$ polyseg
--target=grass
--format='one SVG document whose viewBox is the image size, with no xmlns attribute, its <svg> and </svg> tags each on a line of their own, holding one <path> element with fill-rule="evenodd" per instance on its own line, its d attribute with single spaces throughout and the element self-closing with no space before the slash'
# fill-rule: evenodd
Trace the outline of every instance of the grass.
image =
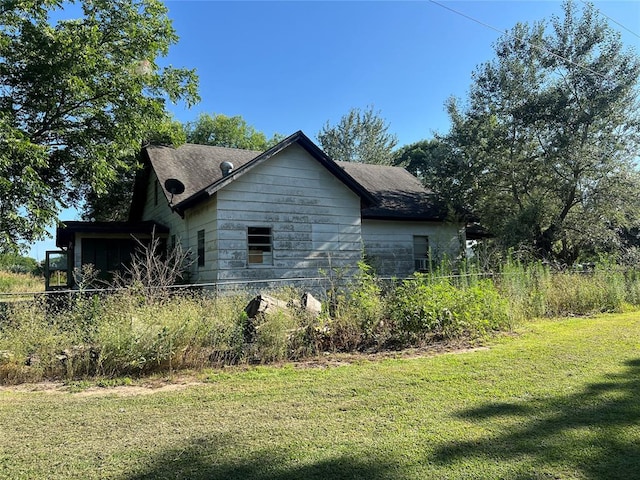
<svg viewBox="0 0 640 480">
<path fill-rule="evenodd" d="M 0 444 L 0 478 L 23 479 L 42 478 L 189 479 L 409 479 L 440 478 L 571 479 L 637 478 L 640 462 L 640 313 L 628 313 L 588 318 L 537 321 L 520 328 L 516 335 L 501 336 L 487 350 L 408 359 L 365 360 L 331 368 L 262 367 L 203 371 L 198 385 L 142 395 L 127 381 L 105 384 L 98 395 L 72 384 L 64 394 L 0 389 L 0 422 L 3 440 Z"/>
<path fill-rule="evenodd" d="M 25 293 L 40 292 L 44 290 L 44 278 L 25 273 L 16 273 L 0 270 L 0 293 Z"/>
</svg>

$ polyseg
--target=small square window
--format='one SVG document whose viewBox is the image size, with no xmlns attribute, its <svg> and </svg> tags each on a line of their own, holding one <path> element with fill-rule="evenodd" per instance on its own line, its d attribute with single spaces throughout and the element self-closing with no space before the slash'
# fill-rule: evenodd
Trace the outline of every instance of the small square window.
<svg viewBox="0 0 640 480">
<path fill-rule="evenodd" d="M 267 227 L 248 227 L 248 265 L 269 265 L 273 264 L 272 242 L 272 235 L 271 228 Z"/>
</svg>

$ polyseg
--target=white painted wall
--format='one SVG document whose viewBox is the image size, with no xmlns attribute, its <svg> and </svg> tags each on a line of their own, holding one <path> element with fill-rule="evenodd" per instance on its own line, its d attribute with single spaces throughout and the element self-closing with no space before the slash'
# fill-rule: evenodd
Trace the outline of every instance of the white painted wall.
<svg viewBox="0 0 640 480">
<path fill-rule="evenodd" d="M 298 145 L 293 145 L 220 190 L 217 195 L 218 216 L 217 220 L 219 280 L 255 280 L 275 278 L 317 277 L 320 268 L 328 269 L 330 260 L 333 266 L 355 265 L 361 255 L 362 243 L 360 227 L 360 198 L 338 180 Z M 247 234 L 248 227 L 268 227 L 272 229 L 273 243 L 273 265 L 248 265 Z"/>
<path fill-rule="evenodd" d="M 189 249 L 191 253 L 191 258 L 193 262 L 190 269 L 192 283 L 209 283 L 217 281 L 218 261 L 217 203 L 216 197 L 213 197 L 190 209 L 185 212 L 185 217 L 183 221 L 184 230 L 188 233 L 182 235 L 184 250 Z M 197 235 L 200 230 L 205 230 L 205 260 L 203 266 L 199 266 L 197 260 Z"/>
<path fill-rule="evenodd" d="M 408 222 L 373 220 L 364 219 L 362 223 L 362 236 L 367 258 L 380 276 L 393 276 L 401 278 L 411 275 L 414 271 L 413 236 L 428 236 L 430 247 L 434 261 L 438 262 L 444 255 L 454 259 L 460 254 L 461 242 L 459 233 L 461 228 L 459 224 L 445 224 L 438 222 Z"/>
<path fill-rule="evenodd" d="M 413 236 L 429 236 L 430 247 L 436 259 L 445 254 L 454 259 L 460 254 L 460 225 L 435 222 L 412 222 L 361 220 L 360 198 L 297 145 L 293 145 L 222 188 L 214 197 L 187 211 L 184 219 L 172 212 L 160 188 L 156 206 L 154 196 L 155 173 L 150 175 L 143 220 L 153 220 L 170 228 L 170 236 L 174 234 L 185 250 L 191 250 L 194 262 L 191 268 L 191 281 L 195 283 L 223 281 L 244 281 L 283 278 L 318 277 L 320 269 L 345 266 L 354 267 L 364 251 L 380 275 L 404 277 L 414 273 Z M 248 265 L 247 227 L 268 227 L 272 229 L 273 243 L 273 265 Z M 197 231 L 205 229 L 205 266 L 197 267 Z"/>
</svg>

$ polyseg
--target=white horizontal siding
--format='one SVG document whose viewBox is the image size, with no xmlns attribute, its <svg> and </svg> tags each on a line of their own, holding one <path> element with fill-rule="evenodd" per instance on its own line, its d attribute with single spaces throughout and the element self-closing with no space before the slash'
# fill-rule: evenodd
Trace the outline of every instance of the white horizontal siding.
<svg viewBox="0 0 640 480">
<path fill-rule="evenodd" d="M 459 234 L 462 225 L 449 223 L 431 222 L 415 222 L 362 220 L 362 237 L 366 256 L 368 260 L 374 267 L 379 275 L 405 277 L 412 274 L 415 270 L 413 250 L 413 236 L 429 236 L 429 246 L 433 256 L 433 260 L 437 262 L 446 255 L 450 258 L 456 258 L 460 253 L 461 245 Z"/>
<path fill-rule="evenodd" d="M 155 197 L 155 186 L 157 179 L 155 172 L 152 171 L 149 177 L 147 188 L 147 194 L 142 216 L 142 221 L 154 221 L 169 228 L 169 238 L 175 234 L 176 243 L 180 243 L 182 247 L 185 251 L 191 248 L 189 235 L 187 235 L 187 230 L 185 221 L 176 213 L 170 208 L 167 198 L 158 184 L 158 201 L 156 206 Z"/>
<path fill-rule="evenodd" d="M 188 232 L 187 241 L 193 262 L 190 268 L 191 278 L 191 282 L 196 283 L 208 283 L 213 282 L 217 279 L 218 261 L 219 263 L 218 232 L 216 213 L 217 198 L 213 197 L 193 208 L 188 210 L 185 215 L 184 224 Z M 204 265 L 198 266 L 197 237 L 199 230 L 204 230 L 205 240 Z"/>
<path fill-rule="evenodd" d="M 360 211 L 360 198 L 338 180 L 303 149 L 295 145 L 285 150 L 236 180 L 218 192 L 218 227 L 219 263 L 218 280 L 253 280 L 279 278 L 316 277 L 320 268 L 326 269 L 331 265 L 355 265 L 361 254 Z M 273 252 L 273 265 L 249 265 L 247 255 L 247 227 L 271 227 Z"/>
</svg>

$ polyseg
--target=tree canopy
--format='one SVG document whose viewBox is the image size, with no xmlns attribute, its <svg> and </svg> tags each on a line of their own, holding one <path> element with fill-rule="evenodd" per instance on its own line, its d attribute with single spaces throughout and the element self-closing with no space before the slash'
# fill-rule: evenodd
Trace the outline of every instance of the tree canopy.
<svg viewBox="0 0 640 480">
<path fill-rule="evenodd" d="M 82 0 L 65 2 L 52 0 L 15 0 L 3 2 L 0 8 L 0 251 L 14 248 L 22 241 L 29 242 L 42 237 L 47 226 L 54 222 L 61 206 L 75 204 L 89 192 L 101 193 L 107 190 L 117 176 L 132 168 L 134 156 L 148 132 L 154 132 L 167 119 L 165 103 L 183 101 L 190 105 L 198 100 L 196 75 L 193 70 L 159 66 L 156 62 L 178 40 L 163 4 L 160 0 Z M 78 18 L 55 20 L 75 11 L 81 10 Z"/>
<path fill-rule="evenodd" d="M 85 194 L 82 216 L 84 220 L 110 221 L 124 221 L 128 220 L 136 176 L 142 167 L 139 161 L 140 155 L 140 149 L 126 153 L 114 167 L 115 172 L 110 187 L 104 191 L 98 192 L 91 190 Z M 185 143 L 185 133 L 183 125 L 176 120 L 166 119 L 165 121 L 156 125 L 153 131 L 147 131 L 142 144 L 169 145 L 178 146 Z"/>
<path fill-rule="evenodd" d="M 625 49 L 619 37 L 589 4 L 580 9 L 572 1 L 563 4 L 564 15 L 536 25 L 518 24 L 495 44 L 496 58 L 477 68 L 466 104 L 453 99 L 447 105 L 453 128 L 440 142 L 447 152 L 423 171 L 447 175 L 447 180 L 436 183 L 442 194 L 461 211 L 473 210 L 484 224 L 508 247 L 526 247 L 541 257 L 571 263 L 585 254 L 615 248 L 621 230 L 639 221 L 640 181 L 635 163 L 640 151 L 640 117 L 638 107 L 638 81 L 640 74 L 640 60 L 634 52 Z"/>
<path fill-rule="evenodd" d="M 335 125 L 325 124 L 317 135 L 318 142 L 325 153 L 335 160 L 375 164 L 390 164 L 392 160 L 392 152 L 398 141 L 395 135 L 388 133 L 389 125 L 372 106 L 363 111 L 357 108 L 352 109 Z"/>
<path fill-rule="evenodd" d="M 230 117 L 222 114 L 202 114 L 193 122 L 189 122 L 183 125 L 176 121 L 167 120 L 147 135 L 147 142 L 155 144 L 168 144 L 176 146 L 186 142 L 190 143 L 262 151 L 266 150 L 280 141 L 282 137 L 277 134 L 268 140 L 264 133 L 257 130 L 251 126 L 240 116 L 234 116 Z M 116 172 L 116 180 L 109 190 L 99 195 L 92 192 L 88 194 L 83 218 L 105 221 L 125 221 L 128 217 L 137 168 L 119 168 Z M 126 162 L 126 166 L 134 163 L 138 157 L 138 151 Z"/>
<path fill-rule="evenodd" d="M 185 125 L 186 141 L 190 143 L 260 151 L 266 150 L 280 141 L 283 137 L 277 134 L 270 139 L 262 132 L 256 130 L 251 126 L 240 116 L 228 116 L 221 114 L 210 115 L 203 112 L 195 122 L 190 122 Z"/>
</svg>

